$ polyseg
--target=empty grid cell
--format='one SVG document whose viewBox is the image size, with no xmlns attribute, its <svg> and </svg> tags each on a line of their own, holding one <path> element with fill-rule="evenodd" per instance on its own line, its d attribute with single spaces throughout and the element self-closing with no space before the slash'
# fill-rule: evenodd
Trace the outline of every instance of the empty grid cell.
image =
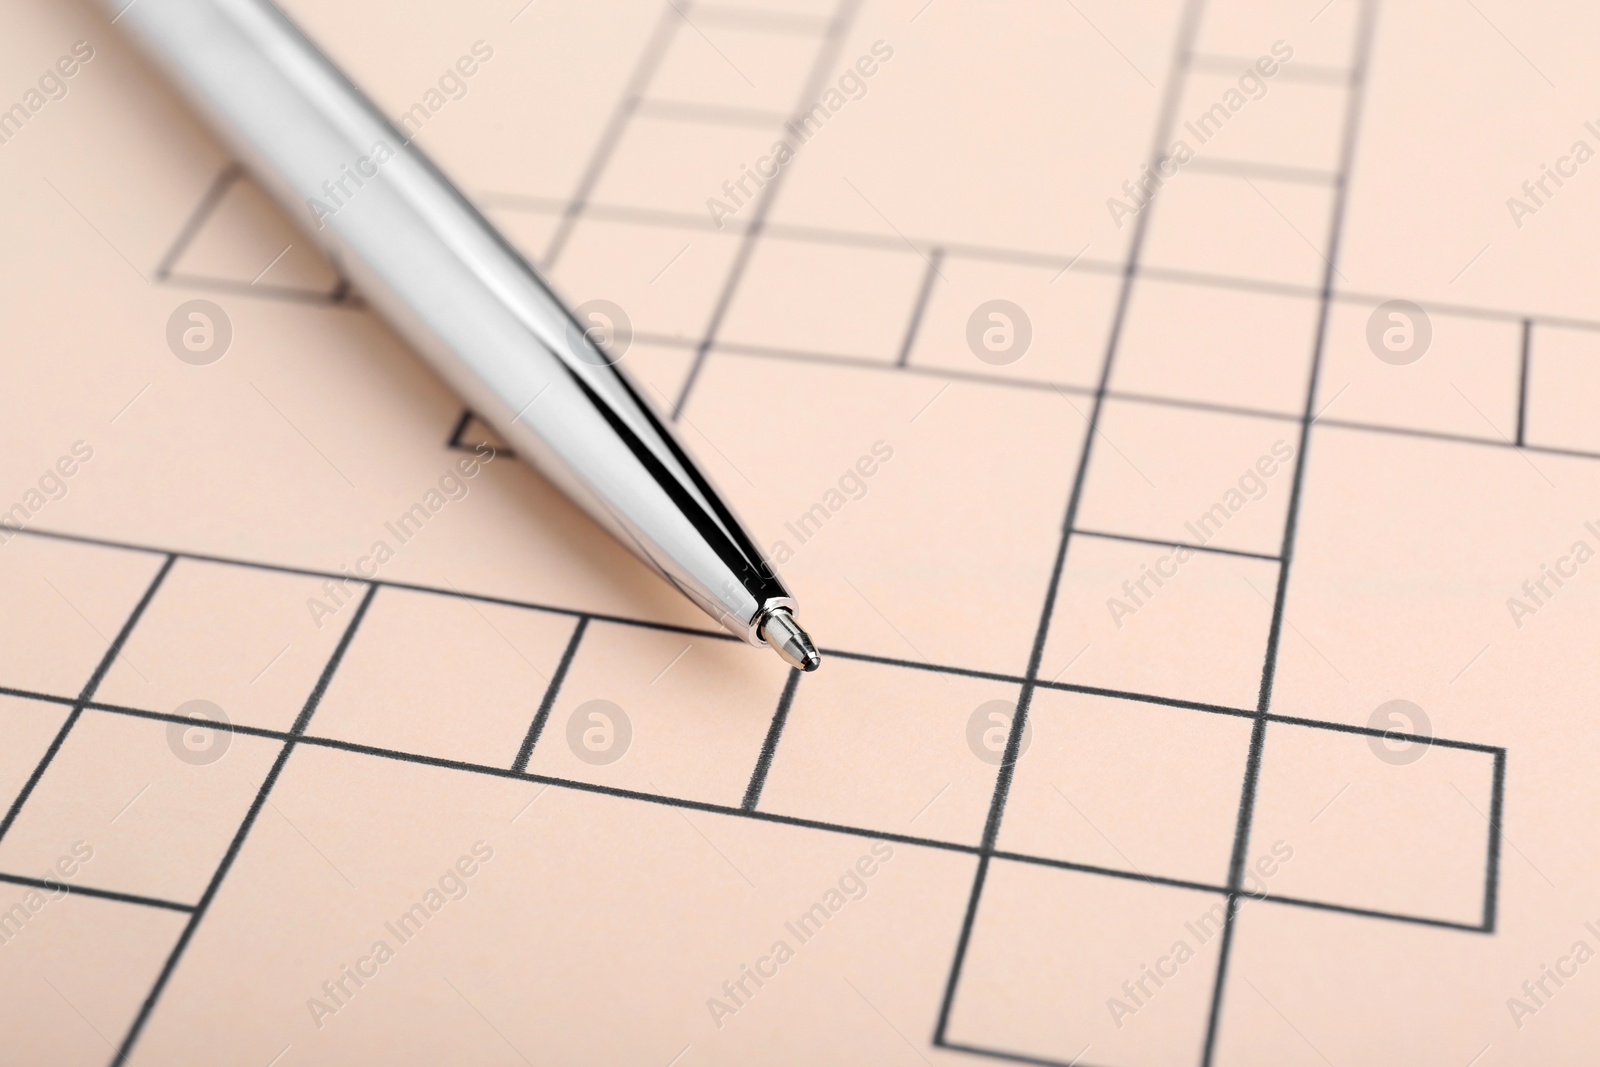
<svg viewBox="0 0 1600 1067">
<path fill-rule="evenodd" d="M 1019 757 L 998 844 L 1002 851 L 1222 887 L 1227 881 L 1252 726 L 1252 719 L 1088 694 L 1041 689 L 1032 698 L 1028 720 L 1028 744 Z"/>
<path fill-rule="evenodd" d="M 391 750 L 493 766 L 511 766 L 577 623 L 569 616 L 434 593 L 384 587 L 374 598 L 309 726 L 313 734 Z"/>
<path fill-rule="evenodd" d="M 1003 746 L 986 746 L 984 733 L 1009 723 L 1018 693 L 1013 684 L 831 657 L 827 670 L 803 677 L 786 718 L 760 804 L 761 810 L 894 833 L 974 844 L 981 838 Z"/>
<path fill-rule="evenodd" d="M 175 280 L 192 279 L 230 282 L 315 295 L 328 295 L 341 283 L 336 271 L 260 186 L 243 174 L 232 180 L 170 269 Z"/>
<path fill-rule="evenodd" d="M 718 337 L 725 344 L 865 358 L 891 363 L 897 359 L 929 262 L 913 251 L 857 247 L 765 237 L 757 244 L 741 276 Z"/>
<path fill-rule="evenodd" d="M 1328 270 L 1328 239 L 1334 195 L 1332 187 L 1257 177 L 1203 172 L 1190 168 L 1181 171 L 1159 188 L 1149 209 L 1153 214 L 1142 257 L 1144 266 L 1277 283 L 1296 283 L 1311 288 L 1319 286 Z"/>
<path fill-rule="evenodd" d="M 108 1042 L 120 1039 L 132 1023 L 190 917 L 182 912 L 72 893 L 0 883 L 0 995 L 11 1023 L 5 1039 L 7 1063 L 71 1066 L 104 1064 L 113 1052 Z M 93 877 L 93 859 L 66 883 Z"/>
<path fill-rule="evenodd" d="M 586 325 L 606 332 L 607 340 L 619 330 L 696 340 L 702 338 L 726 283 L 741 237 L 732 227 L 719 232 L 708 225 L 702 228 L 636 224 L 583 218 L 576 224 L 553 269 L 552 280 Z M 605 308 L 607 303 L 622 311 L 617 322 L 615 310 Z"/>
<path fill-rule="evenodd" d="M 1222 895 L 996 859 L 989 866 L 951 1009 L 947 1038 L 955 1046 L 1058 1064 L 1077 1062 L 1137 1067 L 1199 1062 L 1206 1033 L 1225 906 Z"/>
<path fill-rule="evenodd" d="M 78 696 L 164 562 L 160 555 L 78 543 L 51 538 L 0 533 L 0 597 L 7 609 L 0 613 L 0 686 L 66 697 Z"/>
<path fill-rule="evenodd" d="M 529 772 L 686 799 L 737 806 L 743 799 L 790 669 L 779 660 L 736 641 L 603 622 L 589 623 L 539 735 L 528 768 Z"/>
<path fill-rule="evenodd" d="M 1106 400 L 1100 417 L 1076 525 L 1083 530 L 1277 557 L 1283 543 L 1285 518 L 1293 484 L 1298 425 L 1275 419 L 1140 402 Z"/>
<path fill-rule="evenodd" d="M 769 156 L 777 133 L 762 128 L 701 122 L 653 116 L 636 116 L 628 124 L 590 198 L 593 203 L 670 211 L 714 226 L 722 214 L 708 208 L 708 201 L 719 200 L 734 211 L 732 218 L 745 223 L 755 214 L 754 202 L 762 192 L 753 182 L 746 184 L 751 194 L 729 195 L 723 184 L 737 182 L 747 168 L 755 168 L 761 158 Z"/>
<path fill-rule="evenodd" d="M 698 32 L 681 25 L 653 77 L 646 94 L 648 101 L 700 105 L 710 109 L 737 109 L 765 111 L 784 117 L 793 110 L 821 44 L 817 35 L 775 32 L 756 21 L 743 25 L 713 19 Z M 772 124 L 776 135 L 780 119 Z"/>
<path fill-rule="evenodd" d="M 1115 392 L 1237 407 L 1298 416 L 1304 409 L 1316 338 L 1319 302 L 1311 297 L 1259 292 L 1248 289 L 1137 277 L 1133 283 L 1113 365 L 1110 388 Z"/>
<path fill-rule="evenodd" d="M 55 738 L 71 709 L 67 704 L 0 695 L 0 816 L 12 806 Z"/>
<path fill-rule="evenodd" d="M 909 351 L 909 365 L 1091 388 L 1098 383 L 1122 286 L 1121 276 L 1091 271 L 1069 259 L 1058 266 L 1010 263 L 948 255 L 942 258 Z"/>
<path fill-rule="evenodd" d="M 205 701 L 219 709 L 230 723 L 287 731 L 304 707 L 356 608 L 365 587 L 356 581 L 323 579 L 258 567 L 182 559 L 175 564 L 138 623 L 95 697 L 98 702 L 173 714 L 190 701 Z"/>
<path fill-rule="evenodd" d="M 282 746 L 277 741 L 204 727 L 88 710 L 76 722 L 0 844 L 0 872 L 30 874 L 45 870 L 81 842 L 94 852 L 78 882 L 95 888 L 193 904 L 204 890 Z"/>
<path fill-rule="evenodd" d="M 1577 936 L 1594 945 L 1584 928 L 1582 904 L 1574 914 L 1561 907 L 1527 909 L 1528 936 L 1547 947 L 1542 958 L 1508 948 L 1505 938 L 1474 936 L 1409 922 L 1383 922 L 1326 911 L 1244 899 L 1239 904 L 1221 998 L 1225 1006 L 1217 1027 L 1216 1064 L 1270 1064 L 1282 1067 L 1401 1063 L 1416 1067 L 1461 1067 L 1476 1058 L 1490 1063 L 1501 1047 L 1512 1046 L 1523 1063 L 1558 1062 L 1569 1058 L 1573 1030 L 1543 1025 L 1557 1020 L 1550 1013 L 1517 1030 L 1507 1009 L 1510 996 L 1528 1005 L 1521 983 L 1543 977 L 1538 966 L 1568 955 Z M 1589 1018 L 1575 983 L 1563 991 L 1547 980 L 1546 991 L 1558 994 L 1572 1022 Z M 1505 1045 L 1490 1028 L 1499 1025 Z"/>
<path fill-rule="evenodd" d="M 1290 69 L 1311 65 L 1328 68 L 1345 69 L 1351 66 L 1355 52 L 1360 4 L 1339 0 L 1208 0 L 1199 26 L 1196 48 L 1199 52 L 1251 58 L 1270 53 L 1274 41 L 1284 41 L 1294 54 L 1284 65 Z"/>
<path fill-rule="evenodd" d="M 1297 81 L 1281 76 L 1287 68 L 1271 54 L 1237 62 L 1237 71 L 1195 70 L 1187 78 L 1175 136 L 1191 149 L 1202 164 L 1239 163 L 1302 169 L 1321 174 L 1331 186 L 1337 169 L 1349 91 L 1343 83 Z"/>
<path fill-rule="evenodd" d="M 546 251 L 563 218 L 558 202 L 553 201 L 537 208 L 498 201 L 479 205 L 496 227 L 526 259 L 537 267 L 543 267 Z"/>
<path fill-rule="evenodd" d="M 685 408 L 686 440 L 716 483 L 729 487 L 752 532 L 794 589 L 802 590 L 803 619 L 829 645 L 864 653 L 1013 674 L 1024 671 L 1059 542 L 1062 522 L 1086 423 L 1060 393 L 794 360 L 728 356 L 712 352 Z M 750 405 L 751 395 L 773 398 L 767 406 Z"/>
<path fill-rule="evenodd" d="M 1534 324 L 1528 339 L 1524 440 L 1528 444 L 1600 454 L 1600 419 L 1595 416 L 1600 398 L 1600 332 Z"/>
<path fill-rule="evenodd" d="M 1518 322 L 1449 314 L 1403 301 L 1373 302 L 1338 301 L 1330 307 L 1316 402 L 1321 419 L 1451 434 L 1504 443 L 1515 440 L 1519 401 L 1522 330 Z"/>
<path fill-rule="evenodd" d="M 1294 847 L 1294 856 L 1270 887 L 1271 894 L 1476 926 L 1483 920 L 1490 849 L 1490 819 L 1493 806 L 1494 756 L 1488 752 L 1397 740 L 1274 722 L 1267 726 L 1251 839 L 1284 840 Z"/>
<path fill-rule="evenodd" d="M 1232 555 L 1097 538 L 1079 534 L 1071 537 L 1040 672 L 1040 678 L 1117 691 L 1158 696 L 1248 710 L 1257 704 L 1278 573 L 1277 563 Z"/>
</svg>

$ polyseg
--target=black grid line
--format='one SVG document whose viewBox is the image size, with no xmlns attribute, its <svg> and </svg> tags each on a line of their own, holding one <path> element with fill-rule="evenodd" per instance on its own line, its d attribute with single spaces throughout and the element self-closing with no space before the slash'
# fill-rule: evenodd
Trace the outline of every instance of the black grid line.
<svg viewBox="0 0 1600 1067">
<path fill-rule="evenodd" d="M 214 730 L 414 765 L 494 777 L 520 780 L 560 789 L 820 831 L 978 856 L 983 846 L 773 812 L 632 789 L 432 755 L 401 751 L 338 738 L 239 724 L 218 724 L 207 719 L 112 704 L 91 703 L 86 710 L 152 721 L 207 727 Z M 1111 878 L 1196 891 L 1226 897 L 1231 892 L 1226 884 L 1213 884 L 1012 851 L 993 850 L 993 858 Z M 1236 895 L 1245 899 L 1428 926 L 1443 926 L 1468 932 L 1491 933 L 1491 929 L 1427 916 L 1381 911 L 1336 903 L 1282 895 L 1255 893 L 1243 888 Z M 130 902 L 158 906 L 174 903 L 123 895 Z M 1428 741 L 1390 733 L 1390 739 Z M 195 909 L 198 905 L 179 905 L 179 909 Z M 1383 731 L 1363 731 L 1382 737 Z M 1503 756 L 1503 750 L 1493 750 L 1493 756 Z M 1326 724 L 1307 722 L 1315 728 Z"/>
<path fill-rule="evenodd" d="M 176 262 L 187 249 L 227 192 L 244 173 L 237 163 L 229 161 L 212 181 L 155 268 L 154 275 L 158 281 L 167 281 Z"/>
<path fill-rule="evenodd" d="M 560 220 L 540 260 L 540 267 L 547 271 L 554 266 L 571 235 L 579 216 L 585 213 L 589 200 L 616 148 L 648 83 L 653 77 L 671 42 L 680 18 L 688 19 L 684 11 L 692 5 L 693 0 L 676 0 L 664 6 L 629 77 L 622 94 L 598 140 L 593 153 L 570 199 L 562 210 Z"/>
<path fill-rule="evenodd" d="M 1503 818 L 1506 754 L 1503 749 L 1494 753 L 1493 777 L 1488 828 L 1488 851 L 1484 903 L 1483 926 L 1485 930 L 1492 933 L 1497 928 L 1499 875 Z"/>
<path fill-rule="evenodd" d="M 675 422 L 681 416 L 744 275 L 766 223 L 767 216 L 791 168 L 778 171 L 761 189 L 722 288 L 718 296 L 688 372 L 670 413 L 671 420 Z M 819 96 L 862 0 L 840 0 L 826 30 L 805 84 L 797 95 L 790 121 L 799 123 L 807 106 Z"/>
<path fill-rule="evenodd" d="M 590 616 L 580 616 L 523 741 L 512 765 L 512 770 L 519 773 L 525 771 L 548 720 L 550 714 L 588 626 Z"/>
<path fill-rule="evenodd" d="M 206 914 L 299 740 L 304 734 L 312 718 L 378 590 L 378 586 L 369 586 L 365 592 L 323 671 L 285 738 L 282 747 L 209 883 L 202 894 L 156 980 L 113 1058 L 113 1067 L 126 1061 L 202 919 Z"/>
<path fill-rule="evenodd" d="M 76 883 L 4 873 L 0 873 L 0 882 L 34 888 L 80 895 L 88 897 L 182 912 L 192 912 L 194 906 L 164 899 L 81 885 Z"/>
<path fill-rule="evenodd" d="M 1348 204 L 1348 179 L 1354 165 L 1367 81 L 1367 73 L 1375 24 L 1377 0 L 1361 0 L 1350 90 L 1341 142 L 1338 169 L 1343 179 L 1337 186 L 1329 222 L 1326 261 L 1312 351 L 1312 360 L 1286 517 L 1279 572 L 1262 671 L 1256 719 L 1253 725 L 1235 831 L 1228 881 L 1229 887 L 1201 1066 L 1210 1067 L 1214 1056 L 1232 946 L 1264 752 L 1267 714 L 1271 704 L 1304 488 L 1308 454 L 1317 411 L 1316 401 L 1342 241 L 1344 217 Z"/>
<path fill-rule="evenodd" d="M 1526 443 L 1526 422 L 1529 382 L 1532 320 L 1525 318 L 1522 323 L 1519 365 L 1519 381 L 1515 441 L 1515 446 L 1524 447 Z"/>
<path fill-rule="evenodd" d="M 1063 522 L 1052 571 L 996 781 L 980 847 L 973 883 L 963 918 L 932 1038 L 935 1046 L 944 1047 L 950 1017 L 1019 753 L 1020 745 L 1037 682 L 1079 506 L 1082 497 L 1107 388 L 1151 214 L 1147 210 L 1137 216 L 1129 244 L 1111 328 Z M 1186 0 L 1165 87 L 1154 127 L 1148 163 L 1154 169 L 1163 157 L 1181 97 L 1187 58 L 1194 40 L 1204 0 Z"/>
<path fill-rule="evenodd" d="M 1337 174 L 1319 169 L 1213 157 L 1198 157 L 1186 165 L 1190 171 L 1248 177 L 1257 177 L 1284 182 L 1337 187 L 1341 179 Z"/>
<path fill-rule="evenodd" d="M 1175 549 L 1186 549 L 1192 551 L 1254 559 L 1269 562 L 1280 562 L 1279 557 L 1273 555 L 1223 547 L 1154 539 L 1125 534 L 1076 528 L 1070 532 L 1078 536 L 1085 536 L 1098 539 L 1111 540 Z"/>
<path fill-rule="evenodd" d="M 1348 84 L 1351 77 L 1351 69 L 1332 66 L 1298 63 L 1281 64 L 1275 77 L 1282 80 L 1314 82 L 1344 86 Z M 1253 66 L 1256 59 L 1218 53 L 1196 52 L 1191 55 L 1191 67 L 1202 72 L 1229 75 L 1236 75 Z"/>
<path fill-rule="evenodd" d="M 943 259 L 944 253 L 942 248 L 935 247 L 929 250 L 926 269 L 896 362 L 897 367 L 904 368 L 908 364 L 919 329 L 935 284 L 939 276 L 939 265 Z"/>
<path fill-rule="evenodd" d="M 133 628 L 146 609 L 174 564 L 176 557 L 168 553 L 157 572 L 114 639 L 110 644 L 72 705 L 70 711 L 0 823 L 0 841 L 5 837 L 82 714 L 84 707 L 91 699 L 123 648 Z"/>
<path fill-rule="evenodd" d="M 907 238 L 917 248 L 941 247 L 947 256 L 1059 270 L 1071 263 L 1072 269 L 1118 277 L 1125 268 L 1120 262 L 1087 256 L 975 243 L 908 233 Z M 1140 278 L 1282 296 L 1321 300 L 1320 286 L 1217 273 L 1186 268 L 1141 264 L 1136 272 Z M 767 235 L 776 239 L 903 251 L 907 241 L 895 236 L 799 223 L 768 220 L 763 227 Z M 1429 312 L 1480 320 L 1518 323 L 1530 317 L 1536 324 L 1600 332 L 1600 320 L 1512 309 L 1429 300 L 1424 303 Z M 707 215 L 592 201 L 585 206 L 584 217 L 660 227 L 718 231 L 718 227 Z M 511 210 L 558 215 L 559 205 L 547 197 L 487 189 L 477 195 L 485 204 Z M 1335 302 L 1371 307 L 1397 298 L 1395 294 L 1381 294 L 1343 288 L 1330 295 Z M 743 232 L 749 225 L 737 219 L 723 220 L 721 231 Z"/>
<path fill-rule="evenodd" d="M 742 639 L 727 632 L 579 610 L 561 606 L 410 582 L 383 579 L 362 582 L 377 588 L 391 588 L 570 617 L 585 622 L 593 621 L 715 640 L 744 643 Z M 170 550 L 127 542 L 31 528 L 9 528 L 15 534 L 211 563 L 313 578 L 348 580 L 348 574 L 175 549 Z M 1142 692 L 1059 681 L 1037 679 L 1034 688 L 1065 691 L 1244 718 L 1258 717 L 1259 711 Z M 1415 734 L 1268 712 L 1264 717 L 1270 721 L 1413 743 L 1489 753 L 1504 752 L 1500 746 Z M 1026 680 L 1020 675 L 827 647 L 821 650 L 826 656 L 885 666 L 1020 685 Z M 0 694 L 72 706 L 78 698 L 0 685 Z M 116 711 L 139 711 L 89 700 L 85 708 Z M 242 727 L 233 726 L 238 732 L 251 732 Z"/>
<path fill-rule="evenodd" d="M 741 807 L 744 812 L 755 811 L 768 776 L 803 672 L 791 668 L 780 697 L 749 782 Z"/>
<path fill-rule="evenodd" d="M 771 129 L 777 129 L 789 116 L 775 111 L 656 98 L 645 98 L 640 100 L 635 110 L 635 115 L 679 121 L 697 121 L 719 126 L 734 125 Z"/>
</svg>

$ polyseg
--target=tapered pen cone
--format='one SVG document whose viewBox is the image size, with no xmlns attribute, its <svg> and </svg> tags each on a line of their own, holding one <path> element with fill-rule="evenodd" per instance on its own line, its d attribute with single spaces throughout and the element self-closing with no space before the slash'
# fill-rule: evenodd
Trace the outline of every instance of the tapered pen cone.
<svg viewBox="0 0 1600 1067">
<path fill-rule="evenodd" d="M 763 638 L 785 662 L 796 668 L 809 672 L 817 669 L 820 663 L 820 655 L 808 634 L 801 628 L 787 609 L 780 608 L 771 612 L 763 624 L 761 633 Z"/>
</svg>

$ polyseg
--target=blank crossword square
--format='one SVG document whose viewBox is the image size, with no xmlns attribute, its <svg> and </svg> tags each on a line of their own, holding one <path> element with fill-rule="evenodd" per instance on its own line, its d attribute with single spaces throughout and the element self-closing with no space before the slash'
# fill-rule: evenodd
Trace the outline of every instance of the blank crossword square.
<svg viewBox="0 0 1600 1067">
<path fill-rule="evenodd" d="M 0 970 L 0 997 L 12 1022 L 6 1037 L 6 1058 L 13 1063 L 72 1065 L 104 1063 L 110 1054 L 108 1035 L 122 1035 L 132 1023 L 190 917 L 186 913 L 142 905 L 0 883 L 0 914 L 8 917 L 0 929 L 0 952 L 6 963 Z M 89 884 L 95 873 L 92 858 L 68 883 Z"/>
<path fill-rule="evenodd" d="M 620 324 L 589 316 L 596 311 L 608 317 L 614 315 L 601 302 L 620 308 L 631 332 L 698 341 L 703 335 L 721 295 L 742 236 L 732 228 L 719 232 L 706 225 L 698 227 L 634 224 L 584 217 L 576 223 L 552 270 L 551 278 L 585 326 L 601 328 L 609 344 Z"/>
<path fill-rule="evenodd" d="M 701 105 L 712 108 L 765 110 L 785 117 L 793 111 L 822 42 L 818 36 L 780 32 L 735 25 L 716 25 L 714 21 L 699 31 L 681 24 L 648 87 L 647 100 Z M 774 139 L 780 134 L 779 121 L 772 124 Z"/>
<path fill-rule="evenodd" d="M 862 358 L 893 364 L 901 349 L 929 263 L 910 249 L 883 249 L 763 237 L 756 246 L 736 289 L 718 337 L 721 343 Z"/>
<path fill-rule="evenodd" d="M 90 710 L 81 715 L 0 844 L 0 871 L 23 873 L 44 871 L 81 841 L 94 851 L 77 882 L 99 888 L 184 903 L 195 903 L 205 888 L 282 746 L 278 741 L 231 732 Z"/>
<path fill-rule="evenodd" d="M 1515 440 L 1519 397 L 1521 329 L 1519 322 L 1451 314 L 1405 302 L 1376 303 L 1365 301 L 1337 301 L 1330 308 L 1317 394 L 1317 410 L 1329 420 L 1448 433 L 1502 444 Z"/>
<path fill-rule="evenodd" d="M 1526 440 L 1528 444 L 1600 454 L 1600 420 L 1595 417 L 1594 397 L 1600 396 L 1600 332 L 1541 325 L 1533 329 L 1529 346 L 1526 403 Z"/>
<path fill-rule="evenodd" d="M 0 817 L 13 804 L 69 714 L 70 705 L 4 695 L 0 695 Z"/>
<path fill-rule="evenodd" d="M 1089 694 L 1039 689 L 1030 703 L 1026 746 L 1019 757 L 998 844 L 1000 850 L 1140 874 L 1222 886 L 1227 881 L 1252 726 L 1250 719 Z"/>
<path fill-rule="evenodd" d="M 570 616 L 397 588 L 385 588 L 376 594 L 308 728 L 310 733 L 376 747 L 491 766 L 511 766 L 577 624 Z"/>
<path fill-rule="evenodd" d="M 751 649 L 735 641 L 594 621 L 588 624 L 526 769 L 535 773 L 666 796 L 736 806 L 742 802 L 790 669 L 773 655 L 750 655 Z"/>
<path fill-rule="evenodd" d="M 1083 265 L 1039 266 L 951 255 L 942 257 L 910 349 L 910 366 L 1049 382 L 1091 389 L 1098 383 L 1123 282 L 1119 275 L 1090 271 Z"/>
<path fill-rule="evenodd" d="M 9 535 L 0 530 L 0 596 L 8 609 L 0 614 L 0 685 L 58 696 L 77 697 L 160 569 L 162 556 L 28 535 Z"/>
<path fill-rule="evenodd" d="M 1042 679 L 1249 710 L 1256 707 L 1278 573 L 1277 563 L 1206 551 L 1183 553 L 1166 547 L 1079 535 L 1071 538 L 1040 671 Z"/>
<path fill-rule="evenodd" d="M 796 690 L 761 797 L 760 810 L 888 832 L 977 844 L 981 837 L 1004 744 L 997 749 L 984 746 L 984 732 L 1011 721 L 1018 689 L 1012 684 L 833 657 L 827 671 L 805 676 Z"/>
<path fill-rule="evenodd" d="M 1198 51 L 1252 59 L 1269 52 L 1274 41 L 1281 40 L 1293 49 L 1293 58 L 1285 66 L 1292 68 L 1314 65 L 1342 70 L 1350 67 L 1356 47 L 1359 4 L 1344 2 L 1325 3 L 1321 0 L 1208 0 L 1200 25 L 1196 46 Z"/>
<path fill-rule="evenodd" d="M 1270 884 L 1271 894 L 1477 926 L 1483 919 L 1495 761 L 1492 753 L 1324 730 L 1296 724 L 1272 723 L 1267 727 L 1252 835 L 1253 842 L 1283 841 L 1293 848 L 1293 857 Z M 1417 716 L 1401 714 L 1387 722 L 1403 723 Z"/>
<path fill-rule="evenodd" d="M 1304 410 L 1313 359 L 1319 306 L 1314 298 L 1140 277 L 1134 281 L 1112 368 L 1111 389 L 1115 392 L 1259 410 L 1297 416 Z"/>
<path fill-rule="evenodd" d="M 708 200 L 718 199 L 734 212 L 731 218 L 746 222 L 754 213 L 760 190 L 751 185 L 735 200 L 722 186 L 739 180 L 747 167 L 752 167 L 769 154 L 776 134 L 768 129 L 638 115 L 628 122 L 608 165 L 589 200 L 597 204 L 649 209 L 683 216 L 690 223 L 715 225 L 718 217 L 707 206 Z"/>
<path fill-rule="evenodd" d="M 1288 502 L 1292 491 L 1299 426 L 1287 421 L 1149 403 L 1107 400 L 1102 410 L 1076 524 L 1083 530 L 1275 556 L 1281 551 Z"/>
<path fill-rule="evenodd" d="M 947 1038 L 954 1043 L 1033 1062 L 1151 1065 L 1198 1063 L 1206 1032 L 1226 904 L 1220 895 L 996 859 L 990 865 L 952 1007 Z"/>
<path fill-rule="evenodd" d="M 563 219 L 554 201 L 548 210 L 536 210 L 531 207 L 511 206 L 498 201 L 479 206 L 499 230 L 529 262 L 540 268 L 544 267 L 544 258 L 551 240 Z"/>
<path fill-rule="evenodd" d="M 1055 390 L 1016 389 L 983 383 L 942 381 L 876 368 L 714 354 L 706 361 L 684 412 L 685 438 L 716 484 L 739 487 L 739 506 L 751 530 L 795 589 L 803 589 L 803 618 L 825 645 L 900 659 L 1022 674 L 1039 621 L 1086 422 Z M 741 402 L 752 394 L 775 398 L 769 407 Z M 809 442 L 799 455 L 789 442 L 798 435 Z M 788 434 L 770 433 L 775 417 Z"/>
<path fill-rule="evenodd" d="M 1191 71 L 1179 110 L 1180 126 L 1175 132 L 1195 153 L 1196 159 L 1209 163 L 1241 163 L 1298 168 L 1324 173 L 1323 181 L 1330 185 L 1337 169 L 1349 93 L 1344 83 L 1298 81 L 1282 76 L 1294 63 L 1281 64 L 1267 52 L 1267 68 L 1278 72 L 1268 79 L 1253 65 L 1258 56 L 1238 59 L 1237 70 L 1211 69 Z"/>
<path fill-rule="evenodd" d="M 1152 211 L 1142 259 L 1149 268 L 1319 287 L 1328 269 L 1328 237 L 1334 197 L 1332 187 L 1239 175 L 1210 173 L 1191 168 L 1181 170 L 1157 190 L 1152 204 L 1143 210 Z"/>
<path fill-rule="evenodd" d="M 303 709 L 366 589 L 362 583 L 333 581 L 262 568 L 184 559 L 174 564 L 97 693 L 98 701 L 171 714 L 190 701 L 203 700 L 219 708 L 230 722 L 287 731 Z"/>
</svg>

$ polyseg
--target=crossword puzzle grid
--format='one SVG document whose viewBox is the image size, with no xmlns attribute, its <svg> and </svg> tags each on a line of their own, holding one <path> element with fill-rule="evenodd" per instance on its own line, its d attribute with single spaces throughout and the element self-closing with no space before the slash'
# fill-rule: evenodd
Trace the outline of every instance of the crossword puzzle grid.
<svg viewBox="0 0 1600 1067">
<path fill-rule="evenodd" d="M 637 334 L 626 360 L 725 486 L 741 478 L 715 445 L 749 431 L 725 410 L 782 378 L 802 397 L 856 390 L 871 408 L 906 378 L 934 384 L 886 403 L 913 421 L 952 381 L 1019 397 L 1018 417 L 1048 410 L 1061 469 L 1040 509 L 1054 515 L 1054 567 L 1026 572 L 1045 611 L 1005 652 L 827 647 L 828 669 L 804 679 L 722 637 L 655 622 L 398 581 L 342 582 L 338 574 L 27 530 L 9 539 L 0 562 L 15 638 L 0 656 L 7 725 L 0 877 L 23 894 L 71 886 L 45 906 L 105 935 L 107 958 L 78 960 L 72 997 L 123 1028 L 71 1050 L 89 1061 L 136 1044 L 258 821 L 282 818 L 273 789 L 297 748 L 340 753 L 813 831 L 882 840 L 971 858 L 976 868 L 938 1017 L 899 1020 L 930 1055 L 1064 1063 L 1123 1063 L 1229 1062 L 1230 953 L 1235 927 L 1267 909 L 1323 911 L 1351 924 L 1405 924 L 1472 939 L 1496 932 L 1504 747 L 1305 718 L 1271 700 L 1309 436 L 1360 432 L 1588 457 L 1600 447 L 1579 403 L 1598 342 L 1583 324 L 1431 304 L 1436 344 L 1459 356 L 1454 378 L 1423 368 L 1400 383 L 1365 350 L 1366 321 L 1383 297 L 1334 292 L 1336 249 L 1374 7 L 1341 6 L 1343 24 L 1273 90 L 1280 120 L 1308 133 L 1223 144 L 1140 215 L 1122 261 L 813 227 L 767 218 L 781 180 L 721 230 L 656 190 L 716 188 L 700 172 L 730 174 L 840 65 L 857 7 L 782 19 L 730 7 L 705 9 L 706 25 L 737 29 L 795 83 L 763 108 L 729 109 L 691 78 L 696 41 L 676 11 L 663 10 L 578 189 L 565 201 L 486 191 L 482 199 L 574 302 L 608 298 L 629 310 Z M 219 175 L 156 271 L 172 287 L 318 305 L 338 316 L 360 306 L 326 263 L 297 252 L 269 288 L 249 279 L 279 244 L 282 221 L 232 166 Z M 1154 149 L 1249 61 L 1226 37 L 1228 3 L 1212 0 L 1184 12 Z M 1150 1027 L 1115 1029 L 1104 1002 L 1189 925 L 1203 929 L 1194 964 L 1215 979 L 1149 1000 Z M 977 373 L 962 336 L 971 307 L 998 295 L 1035 309 L 1035 358 Z M 1291 449 L 1274 491 L 1198 545 L 1186 526 L 1280 441 Z M 633 733 L 630 759 L 592 764 L 560 740 L 589 700 L 626 707 Z M 1188 546 L 1182 579 L 1116 626 L 1103 604 L 1173 546 Z M 966 740 L 971 710 L 993 699 L 1018 707 L 1000 765 L 974 762 Z M 1204 323 L 1238 365 L 1193 367 L 1171 322 Z M 838 571 L 860 545 L 817 543 L 796 570 Z M 707 146 L 677 182 L 657 147 L 686 137 Z M 1367 800 L 1317 826 L 1328 798 L 1357 781 Z M 1428 748 L 1420 763 L 1372 759 L 1384 738 Z M 767 534 L 793 514 L 757 494 L 751 524 Z M 439 440 L 460 447 L 484 431 L 463 415 Z M 95 852 L 70 878 L 57 864 L 81 840 Z M 224 727 L 184 707 L 198 698 L 224 709 Z M 313 628 L 304 608 L 314 598 L 334 611 Z M 1139 1013 L 1149 984 L 1120 994 Z M 844 325 L 812 311 L 843 306 Z"/>
</svg>

